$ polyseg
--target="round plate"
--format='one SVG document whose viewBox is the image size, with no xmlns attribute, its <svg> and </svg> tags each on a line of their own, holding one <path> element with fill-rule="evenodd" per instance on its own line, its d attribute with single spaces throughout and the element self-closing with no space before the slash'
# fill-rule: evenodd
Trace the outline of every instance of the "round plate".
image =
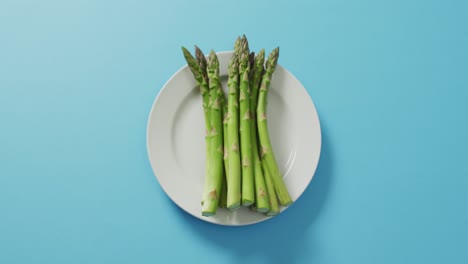
<svg viewBox="0 0 468 264">
<path fill-rule="evenodd" d="M 189 67 L 185 66 L 173 75 L 164 86 L 154 102 L 149 117 L 147 129 L 147 147 L 149 159 L 154 173 L 161 186 L 174 203 L 188 213 L 202 220 L 216 224 L 237 226 L 257 223 L 271 218 L 263 214 L 244 208 L 232 212 L 225 209 L 218 209 L 216 216 L 206 217 L 201 216 L 201 199 L 205 173 L 205 137 L 204 119 L 201 95 Z M 298 199 L 311 181 L 318 163 L 321 146 L 321 133 L 319 119 L 313 103 L 303 86 L 290 72 L 278 65 L 272 79 L 268 97 L 268 126 L 275 155 L 286 185 L 294 201 Z M 222 52 L 217 53 L 220 63 L 220 75 L 223 87 L 226 92 L 227 80 L 227 64 L 233 52 Z"/>
</svg>

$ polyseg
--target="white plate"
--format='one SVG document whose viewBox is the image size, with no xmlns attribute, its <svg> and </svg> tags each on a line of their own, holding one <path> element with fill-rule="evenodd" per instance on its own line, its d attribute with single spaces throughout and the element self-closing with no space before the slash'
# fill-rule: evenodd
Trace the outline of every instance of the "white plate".
<svg viewBox="0 0 468 264">
<path fill-rule="evenodd" d="M 165 192 L 178 206 L 188 213 L 202 220 L 216 224 L 237 226 L 257 223 L 270 218 L 262 214 L 243 208 L 233 212 L 220 208 L 214 217 L 202 217 L 200 203 L 205 173 L 204 120 L 201 95 L 191 72 L 187 65 L 173 75 L 164 86 L 155 100 L 149 116 L 147 131 L 147 148 L 149 158 L 154 174 Z M 268 97 L 268 126 L 273 147 L 280 169 L 283 173 L 285 182 L 292 198 L 295 202 L 307 187 L 313 176 L 318 163 L 321 146 L 321 133 L 319 119 L 313 103 L 303 86 L 293 75 L 282 67 L 278 65 L 272 79 Z M 227 64 L 233 52 L 219 52 L 218 56 L 220 63 L 220 74 L 223 86 L 226 92 L 227 76 Z"/>
</svg>

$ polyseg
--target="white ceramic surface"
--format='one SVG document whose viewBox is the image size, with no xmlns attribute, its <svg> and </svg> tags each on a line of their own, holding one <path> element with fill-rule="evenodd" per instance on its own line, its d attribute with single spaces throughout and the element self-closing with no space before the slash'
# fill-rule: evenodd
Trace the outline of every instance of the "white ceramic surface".
<svg viewBox="0 0 468 264">
<path fill-rule="evenodd" d="M 218 209 L 217 215 L 210 217 L 201 217 L 201 207 L 200 202 L 204 179 L 205 154 L 204 143 L 204 120 L 201 95 L 191 72 L 188 66 L 184 66 L 169 79 L 156 98 L 150 113 L 147 128 L 147 149 L 150 162 L 155 175 L 163 189 L 172 200 L 181 208 L 188 213 L 202 220 L 216 224 L 225 225 L 244 225 L 257 223 L 270 218 L 262 214 L 243 208 L 233 212 L 223 209 Z M 275 155 L 289 192 L 294 201 L 299 198 L 310 182 L 315 172 L 319 160 L 321 145 L 321 133 L 319 119 L 313 103 L 304 87 L 290 72 L 278 65 L 273 76 L 269 93 L 267 110 L 269 131 Z M 226 92 L 227 76 L 227 64 L 233 52 L 219 52 L 218 56 L 220 63 L 220 73 L 223 86 Z"/>
</svg>

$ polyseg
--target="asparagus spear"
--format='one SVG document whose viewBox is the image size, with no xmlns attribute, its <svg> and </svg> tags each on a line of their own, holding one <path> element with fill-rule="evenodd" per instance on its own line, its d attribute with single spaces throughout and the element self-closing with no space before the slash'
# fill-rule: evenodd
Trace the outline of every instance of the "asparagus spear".
<svg viewBox="0 0 468 264">
<path fill-rule="evenodd" d="M 220 199 L 219 203 L 219 207 L 223 208 L 227 208 L 227 188 L 228 166 L 228 160 L 227 139 L 228 135 L 227 128 L 227 116 L 228 118 L 227 104 L 226 100 L 224 98 L 224 93 L 223 91 L 222 98 L 224 99 L 222 103 L 222 115 L 224 116 L 223 121 L 223 152 L 224 168 L 222 180 L 222 185 Z"/>
<path fill-rule="evenodd" d="M 252 122 L 251 131 L 252 154 L 253 162 L 254 174 L 255 190 L 256 208 L 258 212 L 267 213 L 270 209 L 269 198 L 265 183 L 264 175 L 262 171 L 262 167 L 261 162 L 259 157 L 257 139 L 257 131 L 255 111 L 257 106 L 257 99 L 258 91 L 264 69 L 264 50 L 262 49 L 255 57 L 252 70 L 250 82 L 250 87 L 251 91 L 250 98 L 250 105 Z"/>
<path fill-rule="evenodd" d="M 227 208 L 227 181 L 226 176 L 225 178 L 223 174 L 222 180 L 221 191 L 219 199 L 218 206 L 221 208 Z"/>
<path fill-rule="evenodd" d="M 266 64 L 266 69 L 263 75 L 259 93 L 257 112 L 257 123 L 261 149 L 261 156 L 265 161 L 280 202 L 282 205 L 287 206 L 293 203 L 293 201 L 289 194 L 281 175 L 274 155 L 268 131 L 266 111 L 267 101 L 267 95 L 272 75 L 276 67 L 279 54 L 279 48 L 275 48 L 269 55 Z"/>
<path fill-rule="evenodd" d="M 242 44 L 239 65 L 240 87 L 239 103 L 240 113 L 240 138 L 241 148 L 242 170 L 242 206 L 248 206 L 255 202 L 254 187 L 254 179 L 252 163 L 251 128 L 251 120 L 249 94 L 249 79 L 250 69 L 248 45 L 247 38 L 246 40 L 245 35 L 242 39 Z"/>
<path fill-rule="evenodd" d="M 276 215 L 280 212 L 279 209 L 278 201 L 275 190 L 273 182 L 265 160 L 263 159 L 261 163 L 263 170 L 263 174 L 265 178 L 265 180 L 267 191 L 269 198 L 269 203 L 270 209 L 267 213 L 268 216 L 272 216 Z"/>
<path fill-rule="evenodd" d="M 228 107 L 227 126 L 228 136 L 226 144 L 229 152 L 228 157 L 228 188 L 227 207 L 230 209 L 235 209 L 240 206 L 241 196 L 241 166 L 239 148 L 239 106 L 238 101 L 239 85 L 238 81 L 239 77 L 238 72 L 238 61 L 237 54 L 234 54 L 230 60 L 228 68 Z"/>
<path fill-rule="evenodd" d="M 207 63 L 205 55 L 199 47 L 195 45 L 195 52 L 197 61 L 202 71 L 202 74 L 206 81 L 207 84 L 208 82 L 207 69 Z M 226 181 L 227 173 L 227 166 L 226 153 L 224 157 L 225 174 L 223 178 L 221 193 L 220 198 L 220 207 L 225 208 L 226 206 L 227 200 L 226 202 L 227 194 L 227 185 Z M 226 100 L 223 93 L 222 100 L 222 109 L 222 113 L 224 117 L 227 113 L 227 111 Z M 227 133 L 225 129 L 226 125 L 225 120 L 224 123 L 223 136 L 224 138 L 223 143 L 226 141 Z M 209 100 L 209 96 L 208 94 L 208 98 Z"/>
<path fill-rule="evenodd" d="M 215 52 L 211 49 L 207 66 L 207 70 L 209 81 L 210 99 L 211 125 L 210 136 L 212 136 L 210 148 L 210 169 L 207 180 L 207 193 L 203 204 L 202 211 L 202 216 L 211 216 L 216 214 L 219 201 L 219 197 L 221 189 L 223 173 L 223 136 L 222 132 L 223 126 L 222 121 L 222 113 L 221 106 L 222 94 L 220 94 L 221 88 L 221 84 L 219 78 L 219 62 Z"/>
<path fill-rule="evenodd" d="M 204 54 L 195 46 L 197 59 L 195 59 L 189 51 L 184 47 L 182 47 L 183 54 L 194 77 L 199 87 L 203 100 L 203 104 L 206 136 L 205 137 L 205 153 L 206 159 L 205 164 L 205 168 L 206 180 L 208 177 L 208 173 L 210 169 L 210 147 L 211 137 L 209 136 L 209 132 L 211 129 L 211 121 L 209 108 L 210 98 L 207 73 L 206 72 L 206 59 L 204 64 L 199 62 L 201 61 L 197 58 L 199 53 Z M 207 186 L 207 182 L 205 179 L 205 186 L 203 191 L 201 204 L 203 205 L 206 194 Z"/>
</svg>

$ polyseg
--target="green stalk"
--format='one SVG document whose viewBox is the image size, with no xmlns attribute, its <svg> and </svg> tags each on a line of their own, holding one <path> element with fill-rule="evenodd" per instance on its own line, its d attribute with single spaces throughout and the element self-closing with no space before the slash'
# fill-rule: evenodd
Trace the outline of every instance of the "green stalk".
<svg viewBox="0 0 468 264">
<path fill-rule="evenodd" d="M 266 188 L 264 176 L 262 171 L 262 167 L 258 152 L 257 133 L 256 119 L 255 112 L 257 105 L 257 99 L 258 91 L 264 69 L 264 51 L 263 49 L 255 56 L 250 82 L 250 87 L 251 91 L 250 98 L 250 108 L 252 121 L 251 132 L 252 154 L 253 159 L 254 175 L 255 190 L 256 208 L 258 212 L 266 213 L 270 210 L 269 199 L 268 193 Z"/>
<path fill-rule="evenodd" d="M 222 185 L 220 198 L 219 205 L 222 208 L 227 208 L 227 187 L 228 167 L 228 160 L 227 139 L 228 135 L 227 126 L 227 116 L 228 118 L 227 103 L 224 94 L 224 93 L 221 89 L 222 104 L 223 126 L 223 154 L 224 168 L 222 181 Z"/>
<path fill-rule="evenodd" d="M 217 210 L 222 183 L 223 171 L 223 133 L 221 95 L 219 92 L 221 89 L 221 84 L 219 78 L 219 61 L 213 49 L 210 53 L 207 67 L 207 71 L 209 80 L 210 100 L 211 100 L 210 108 L 211 116 L 211 127 L 210 134 L 211 138 L 210 153 L 210 170 L 208 174 L 207 185 L 207 193 L 203 204 L 202 211 L 202 216 L 210 216 L 215 215 Z"/>
<path fill-rule="evenodd" d="M 182 47 L 183 54 L 194 77 L 199 87 L 203 100 L 203 105 L 205 124 L 205 176 L 206 180 L 208 177 L 208 173 L 210 169 L 210 154 L 211 136 L 209 136 L 209 132 L 211 129 L 211 120 L 209 108 L 210 100 L 207 72 L 206 71 L 206 59 L 204 65 L 199 58 L 199 54 L 203 54 L 199 48 L 195 46 L 197 59 L 195 59 L 189 51 L 184 47 Z M 207 186 L 207 181 L 205 180 L 205 184 L 202 196 L 201 204 L 203 205 L 206 194 Z"/>
<path fill-rule="evenodd" d="M 263 170 L 267 191 L 269 198 L 270 211 L 266 212 L 268 216 L 272 216 L 276 215 L 280 212 L 278 202 L 272 178 L 265 160 L 263 159 L 262 158 L 261 163 Z"/>
<path fill-rule="evenodd" d="M 257 112 L 257 123 L 260 142 L 262 159 L 264 159 L 268 168 L 276 192 L 280 202 L 283 206 L 287 206 L 293 203 L 293 201 L 288 191 L 280 173 L 273 151 L 268 131 L 266 110 L 267 102 L 267 95 L 273 73 L 276 67 L 279 55 L 279 48 L 276 48 L 270 53 L 266 63 L 266 69 L 263 75 L 259 93 Z"/>
<path fill-rule="evenodd" d="M 250 77 L 251 79 L 250 78 L 250 83 L 252 83 L 252 79 L 255 69 L 254 71 L 255 65 L 255 53 L 253 52 L 252 51 L 249 55 L 249 62 L 251 71 L 250 74 L 251 75 Z M 250 88 L 251 89 L 252 89 L 251 85 Z"/>
<path fill-rule="evenodd" d="M 239 148 L 239 110 L 238 97 L 239 89 L 238 78 L 239 80 L 238 71 L 238 61 L 237 56 L 235 53 L 230 60 L 228 68 L 228 103 L 227 126 L 227 131 L 228 133 L 226 145 L 228 149 L 228 182 L 227 207 L 232 210 L 240 207 L 241 201 L 241 166 Z"/>
<path fill-rule="evenodd" d="M 254 171 L 252 165 L 252 156 L 251 133 L 251 120 L 249 94 L 249 79 L 250 69 L 248 45 L 245 35 L 242 40 L 242 52 L 239 65 L 240 87 L 239 103 L 240 113 L 240 138 L 241 148 L 242 170 L 242 206 L 249 206 L 255 202 L 254 181 Z"/>
<path fill-rule="evenodd" d="M 206 58 L 204 54 L 199 47 L 195 45 L 195 53 L 197 61 L 202 72 L 203 77 L 208 85 L 207 67 L 207 63 Z M 225 175 L 223 176 L 223 180 L 220 198 L 220 207 L 225 208 L 227 203 L 227 185 L 226 181 L 227 173 L 227 162 L 226 153 L 225 151 L 224 161 Z M 225 117 L 227 113 L 227 105 L 225 97 L 223 93 L 222 100 L 222 115 Z M 225 121 L 224 120 L 223 137 L 224 137 L 223 141 L 223 145 L 226 140 L 227 134 Z M 209 93 L 206 93 L 206 96 L 207 104 L 209 103 Z M 223 91 L 221 89 L 220 93 Z"/>
<path fill-rule="evenodd" d="M 227 180 L 223 173 L 221 189 L 221 192 L 218 205 L 219 205 L 220 208 L 227 208 Z"/>
<path fill-rule="evenodd" d="M 198 66 L 200 68 L 204 83 L 206 83 L 206 92 L 202 93 L 204 109 L 205 118 L 206 134 L 206 151 L 205 168 L 206 178 L 204 183 L 204 187 L 201 204 L 203 205 L 205 197 L 207 194 L 208 186 L 208 182 L 206 179 L 208 178 L 209 166 L 210 159 L 209 156 L 210 154 L 211 136 L 209 136 L 209 132 L 211 129 L 211 120 L 209 107 L 210 101 L 210 97 L 208 84 L 209 82 L 207 74 L 207 62 L 204 54 L 199 47 L 195 45 L 195 54 Z M 206 124 L 207 117 L 208 115 L 208 124 Z"/>
</svg>

